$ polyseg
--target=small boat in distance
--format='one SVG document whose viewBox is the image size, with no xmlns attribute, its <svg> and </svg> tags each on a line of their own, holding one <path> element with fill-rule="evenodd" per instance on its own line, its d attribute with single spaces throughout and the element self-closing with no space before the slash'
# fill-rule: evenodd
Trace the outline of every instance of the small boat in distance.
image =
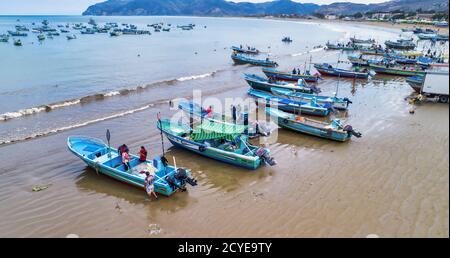
<svg viewBox="0 0 450 258">
<path fill-rule="evenodd" d="M 282 40 L 282 42 L 286 43 L 290 43 L 294 41 L 289 37 L 284 37 Z"/>
<path fill-rule="evenodd" d="M 45 35 L 43 34 L 39 34 L 37 37 L 39 41 L 42 41 L 46 39 Z"/>
<path fill-rule="evenodd" d="M 195 185 L 195 180 L 189 178 L 190 174 L 190 170 L 179 168 L 167 164 L 159 157 L 154 159 L 153 162 L 147 161 L 140 161 L 138 156 L 131 155 L 131 161 L 129 162 L 131 169 L 126 170 L 121 157 L 116 149 L 111 148 L 99 139 L 81 136 L 75 136 L 67 138 L 67 146 L 70 151 L 98 173 L 108 176 L 119 181 L 141 189 L 145 188 L 146 171 L 154 175 L 154 191 L 166 196 L 170 196 L 178 190 L 184 190 L 186 183 Z"/>
<path fill-rule="evenodd" d="M 362 134 L 353 130 L 352 126 L 348 125 L 344 126 L 339 119 L 334 119 L 329 123 L 311 119 L 299 115 L 287 113 L 275 108 L 266 107 L 266 113 L 270 116 L 276 119 L 278 126 L 285 128 L 298 132 L 323 138 L 336 141 L 344 142 L 349 140 L 353 136 L 360 138 Z"/>
<path fill-rule="evenodd" d="M 14 41 L 14 45 L 17 46 L 22 46 L 22 41 L 19 39 L 15 40 Z"/>
<path fill-rule="evenodd" d="M 256 59 L 244 56 L 244 55 L 233 53 L 231 56 L 231 57 L 235 64 L 249 64 L 257 66 L 274 67 L 278 66 L 278 64 L 274 61 L 269 60 L 269 58 L 267 58 L 264 60 Z"/>
<path fill-rule="evenodd" d="M 357 67 L 353 70 L 349 70 L 336 68 L 332 67 L 330 64 L 324 63 L 322 64 L 314 64 L 314 68 L 320 73 L 323 75 L 341 77 L 349 78 L 362 79 L 367 79 L 369 76 L 369 71 L 365 68 L 361 70 Z"/>
<path fill-rule="evenodd" d="M 66 36 L 67 40 L 73 40 L 77 38 L 75 34 L 71 35 L 68 35 Z"/>
</svg>

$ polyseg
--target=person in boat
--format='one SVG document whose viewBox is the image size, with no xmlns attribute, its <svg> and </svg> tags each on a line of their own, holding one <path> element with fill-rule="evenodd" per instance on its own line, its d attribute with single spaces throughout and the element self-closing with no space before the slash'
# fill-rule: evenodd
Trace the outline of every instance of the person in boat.
<svg viewBox="0 0 450 258">
<path fill-rule="evenodd" d="M 146 172 L 146 174 L 145 183 L 144 183 L 146 191 L 150 198 L 153 195 L 156 199 L 158 198 L 155 191 L 154 190 L 154 176 L 148 172 Z"/>
<path fill-rule="evenodd" d="M 131 169 L 130 162 L 130 157 L 127 151 L 123 151 L 121 155 L 122 159 L 122 162 L 124 166 L 124 170 L 127 171 L 130 169 Z"/>
<path fill-rule="evenodd" d="M 269 61 L 269 58 L 267 56 L 266 61 Z"/>
<path fill-rule="evenodd" d="M 141 162 L 145 162 L 147 159 L 147 151 L 144 146 L 141 146 L 139 153 L 139 161 Z"/>
<path fill-rule="evenodd" d="M 129 147 L 128 149 L 127 145 L 123 144 L 120 146 L 119 147 L 117 151 L 120 156 L 122 156 L 122 153 L 125 152 L 129 152 Z"/>
<path fill-rule="evenodd" d="M 297 74 L 297 72 L 295 68 L 294 68 L 292 72 L 292 74 L 295 74 L 293 75 Z"/>
<path fill-rule="evenodd" d="M 231 108 L 233 123 L 236 124 L 237 118 L 237 107 L 234 105 L 232 105 Z"/>
<path fill-rule="evenodd" d="M 300 75 L 301 75 L 301 72 L 299 68 L 297 68 L 297 74 Z"/>
<path fill-rule="evenodd" d="M 212 106 L 210 106 L 206 109 L 207 115 L 210 119 L 211 118 L 213 113 L 213 111 Z"/>
</svg>

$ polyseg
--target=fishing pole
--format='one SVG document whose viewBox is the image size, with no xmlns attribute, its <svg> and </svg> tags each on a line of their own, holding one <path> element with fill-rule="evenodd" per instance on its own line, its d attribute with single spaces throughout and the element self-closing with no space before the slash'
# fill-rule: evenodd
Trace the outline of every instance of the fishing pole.
<svg viewBox="0 0 450 258">
<path fill-rule="evenodd" d="M 162 123 L 161 119 L 160 112 L 158 112 L 157 117 L 160 128 L 161 143 L 162 145 L 162 153 L 164 157 L 165 155 L 164 140 L 162 128 Z"/>
</svg>

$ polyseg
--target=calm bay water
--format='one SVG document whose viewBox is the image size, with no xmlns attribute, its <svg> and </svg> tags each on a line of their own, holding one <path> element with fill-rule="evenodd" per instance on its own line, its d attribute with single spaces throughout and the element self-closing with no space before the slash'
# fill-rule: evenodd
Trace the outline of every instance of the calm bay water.
<svg viewBox="0 0 450 258">
<path fill-rule="evenodd" d="M 232 18 L 163 17 L 95 17 L 97 22 L 132 23 L 145 30 L 147 24 L 159 22 L 170 23 L 174 26 L 192 23 L 197 25 L 193 31 L 174 30 L 150 35 L 110 37 L 106 34 L 80 35 L 74 41 L 67 41 L 64 35 L 38 43 L 36 35 L 30 32 L 22 47 L 14 47 L 12 42 L 0 44 L 0 120 L 0 143 L 16 142 L 0 146 L 3 162 L 0 166 L 0 236 L 49 236 L 62 237 L 72 233 L 82 236 L 347 236 L 364 237 L 369 234 L 384 236 L 448 236 L 448 116 L 448 106 L 428 104 L 418 107 L 414 116 L 409 114 L 410 105 L 402 99 L 412 91 L 402 78 L 376 76 L 366 81 L 340 80 L 339 95 L 353 99 L 350 111 L 339 115 L 363 134 L 363 138 L 342 144 L 280 130 L 277 142 L 268 145 L 278 162 L 277 166 L 250 172 L 172 148 L 167 155 L 177 157 L 177 165 L 189 167 L 199 182 L 198 186 L 172 197 L 149 201 L 143 192 L 97 175 L 66 150 L 66 138 L 70 135 L 86 135 L 103 138 L 106 127 L 112 130 L 114 146 L 127 142 L 133 152 L 143 143 L 152 155 L 161 154 L 160 137 L 155 127 L 156 112 L 170 116 L 167 101 L 175 97 L 190 97 L 194 89 L 202 90 L 203 95 L 223 99 L 227 97 L 245 97 L 248 87 L 242 77 L 243 73 L 261 73 L 260 67 L 234 66 L 229 58 L 231 45 L 250 44 L 267 53 L 280 64 L 281 70 L 303 67 L 306 61 L 335 63 L 346 58 L 345 54 L 313 47 L 331 41 L 342 40 L 354 35 L 364 38 L 372 37 L 380 41 L 397 37 L 400 31 L 360 25 L 325 24 Z M 14 28 L 17 19 L 29 26 L 47 18 L 51 25 L 87 22 L 88 16 L 31 17 L 0 17 L 0 34 Z M 332 78 L 327 78 L 319 84 L 326 95 L 335 91 L 337 82 Z M 52 183 L 49 189 L 36 193 L 30 190 L 33 184 Z M 281 43 L 282 36 L 289 36 L 295 40 L 292 44 Z"/>
</svg>

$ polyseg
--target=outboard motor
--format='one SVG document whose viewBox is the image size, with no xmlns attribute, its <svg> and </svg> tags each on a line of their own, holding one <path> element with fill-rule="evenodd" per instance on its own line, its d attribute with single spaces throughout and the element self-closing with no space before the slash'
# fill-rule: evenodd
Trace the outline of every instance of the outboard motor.
<svg viewBox="0 0 450 258">
<path fill-rule="evenodd" d="M 321 89 L 315 86 L 316 85 L 313 85 L 309 86 L 313 93 L 317 94 L 321 93 Z"/>
<path fill-rule="evenodd" d="M 358 138 L 362 137 L 362 134 L 360 132 L 356 132 L 352 127 L 351 125 L 346 125 L 343 129 L 343 131 L 347 132 L 350 135 L 352 135 Z"/>
<path fill-rule="evenodd" d="M 187 171 L 185 169 L 179 168 L 178 168 L 174 175 L 174 178 L 180 181 L 183 186 L 185 182 L 191 185 L 192 186 L 196 186 L 197 184 L 197 180 L 193 178 L 188 177 Z"/>
<path fill-rule="evenodd" d="M 167 176 L 166 175 L 165 180 L 169 185 L 171 187 L 172 191 L 174 191 L 178 188 L 182 188 L 175 182 L 175 180 L 169 176 Z"/>
<path fill-rule="evenodd" d="M 348 98 L 344 98 L 343 100 L 347 103 L 347 107 L 348 105 L 354 103 Z"/>
<path fill-rule="evenodd" d="M 269 152 L 267 149 L 263 148 L 259 148 L 255 153 L 258 157 L 267 164 L 271 166 L 277 165 L 276 164 L 276 160 L 275 162 L 274 158 L 270 157 Z"/>
<path fill-rule="evenodd" d="M 332 104 L 327 102 L 327 103 L 324 104 L 324 108 L 326 108 L 330 110 L 332 112 L 334 113 L 332 114 L 337 114 L 338 112 L 333 106 Z"/>
</svg>

